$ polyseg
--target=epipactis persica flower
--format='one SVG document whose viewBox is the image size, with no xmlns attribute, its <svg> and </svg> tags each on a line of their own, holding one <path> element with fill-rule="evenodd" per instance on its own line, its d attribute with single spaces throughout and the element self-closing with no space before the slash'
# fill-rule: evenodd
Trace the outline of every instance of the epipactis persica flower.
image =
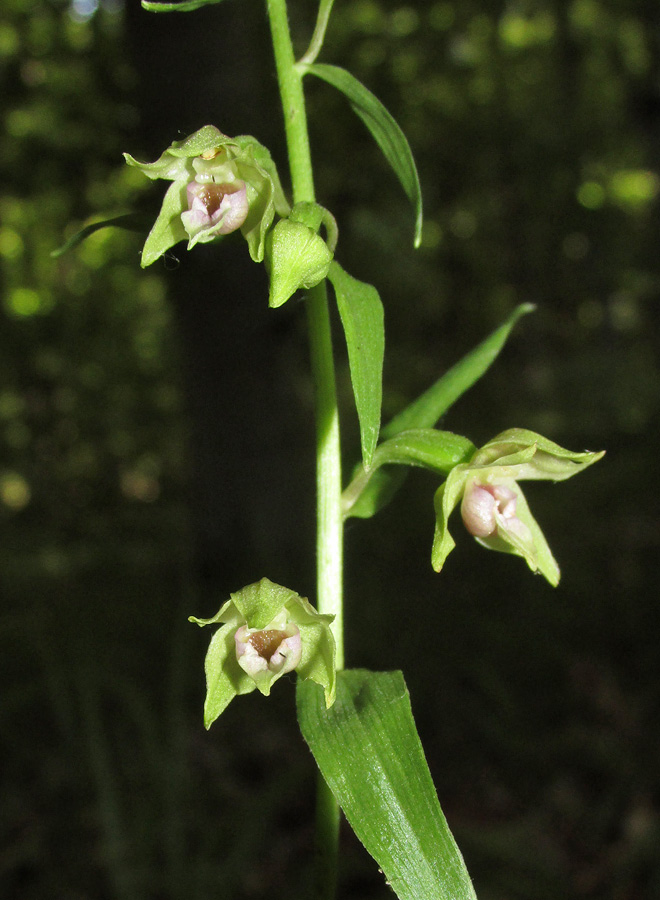
<svg viewBox="0 0 660 900">
<path fill-rule="evenodd" d="M 460 501 L 463 521 L 468 531 L 486 548 L 522 556 L 532 571 L 539 572 L 555 587 L 559 582 L 560 571 L 540 527 L 532 515 L 518 481 L 523 480 L 566 480 L 601 458 L 604 452 L 571 452 L 535 433 L 520 429 L 510 429 L 495 437 L 475 453 L 469 461 L 455 467 L 435 495 L 436 524 L 432 555 L 433 568 L 439 572 L 455 543 L 448 530 L 448 518 Z"/>
<path fill-rule="evenodd" d="M 221 624 L 211 639 L 205 662 L 207 690 L 204 712 L 205 727 L 209 728 L 236 695 L 245 694 L 257 689 L 267 697 L 274 683 L 285 674 L 295 670 L 299 677 L 312 679 L 323 687 L 327 706 L 333 705 L 335 694 L 335 645 L 330 626 L 333 616 L 319 614 L 306 599 L 289 589 L 276 584 L 265 578 L 232 594 L 216 615 L 209 619 L 189 618 L 200 625 Z"/>
<path fill-rule="evenodd" d="M 275 165 L 268 150 L 251 136 L 228 137 L 213 126 L 207 125 L 183 140 L 173 142 L 154 163 L 140 163 L 128 154 L 124 154 L 127 163 L 139 169 L 150 179 L 164 179 L 172 182 L 165 195 L 160 212 L 144 245 L 141 263 L 143 267 L 150 265 L 176 243 L 187 239 L 189 249 L 200 243 L 207 243 L 239 229 L 247 241 L 252 259 L 260 263 L 264 256 L 266 235 L 276 214 L 287 215 L 290 210 L 283 193 Z"/>
</svg>

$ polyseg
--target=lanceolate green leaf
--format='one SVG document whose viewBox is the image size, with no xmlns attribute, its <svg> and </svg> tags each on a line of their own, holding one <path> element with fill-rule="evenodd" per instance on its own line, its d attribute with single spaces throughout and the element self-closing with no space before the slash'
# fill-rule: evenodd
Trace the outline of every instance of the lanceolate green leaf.
<svg viewBox="0 0 660 900">
<path fill-rule="evenodd" d="M 221 2 L 223 0 L 181 0 L 181 2 L 150 2 L 150 0 L 142 0 L 141 4 L 142 8 L 148 11 L 160 13 L 163 12 L 186 12 L 193 11 L 203 6 Z"/>
<path fill-rule="evenodd" d="M 433 429 L 414 429 L 398 434 L 377 447 L 370 470 L 362 466 L 358 467 L 351 482 L 341 497 L 344 517 L 369 518 L 387 503 L 402 484 L 405 474 L 398 470 L 383 472 L 379 467 L 390 464 L 422 467 L 446 476 L 456 465 L 466 462 L 477 451 L 471 441 L 461 435 Z"/>
<path fill-rule="evenodd" d="M 412 466 L 420 466 L 445 475 L 455 466 L 469 459 L 476 452 L 476 447 L 465 437 L 449 432 L 432 429 L 413 429 L 400 433 L 380 445 L 375 452 L 373 466 L 380 466 L 389 463 Z"/>
<path fill-rule="evenodd" d="M 118 227 L 126 230 L 147 232 L 152 222 L 151 218 L 139 213 L 126 213 L 101 221 L 91 224 L 83 228 L 66 241 L 64 245 L 51 252 L 51 257 L 57 258 L 75 247 L 96 231 L 108 227 Z"/>
<path fill-rule="evenodd" d="M 324 778 L 337 799 L 354 831 L 382 870 L 386 879 L 400 900 L 476 900 L 464 862 L 443 815 L 415 726 L 407 689 L 401 672 L 374 673 L 362 670 L 347 670 L 338 673 L 336 705 L 326 711 L 322 690 L 308 683 L 299 683 L 297 690 L 298 719 L 304 737 Z"/>
<path fill-rule="evenodd" d="M 456 364 L 416 400 L 401 412 L 382 429 L 382 437 L 391 437 L 400 432 L 409 429 L 433 427 L 441 417 L 487 370 L 496 359 L 518 319 L 536 308 L 531 304 L 521 304 L 511 314 L 494 332 Z"/>
<path fill-rule="evenodd" d="M 328 276 L 334 288 L 347 345 L 351 378 L 360 427 L 362 453 L 365 466 L 369 468 L 377 442 L 380 426 L 382 391 L 382 375 L 384 352 L 384 315 L 382 303 L 376 289 L 371 285 L 358 281 L 344 271 L 334 260 L 330 265 Z"/>
<path fill-rule="evenodd" d="M 393 117 L 383 105 L 360 81 L 347 71 L 339 67 L 325 64 L 301 65 L 302 72 L 310 72 L 333 86 L 343 93 L 349 100 L 353 109 L 366 125 L 394 170 L 414 208 L 415 214 L 415 234 L 414 243 L 417 248 L 421 242 L 422 220 L 422 199 L 418 173 L 410 146 L 402 130 Z"/>
<path fill-rule="evenodd" d="M 459 397 L 469 389 L 487 370 L 497 357 L 515 324 L 521 316 L 532 311 L 534 307 L 530 304 L 523 304 L 518 306 L 502 325 L 444 375 L 421 396 L 386 425 L 380 433 L 383 438 L 390 439 L 405 432 L 431 428 Z M 345 490 L 342 500 L 345 517 L 369 518 L 390 502 L 405 480 L 406 471 L 380 469 L 372 474 L 363 467 L 358 467 L 349 486 Z M 380 454 L 380 446 L 375 453 Z M 386 447 L 387 441 L 381 447 Z"/>
</svg>

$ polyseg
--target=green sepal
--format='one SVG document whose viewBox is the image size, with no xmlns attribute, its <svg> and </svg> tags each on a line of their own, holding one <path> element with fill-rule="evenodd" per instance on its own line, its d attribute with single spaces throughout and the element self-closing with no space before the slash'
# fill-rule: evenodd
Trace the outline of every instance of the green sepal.
<svg viewBox="0 0 660 900">
<path fill-rule="evenodd" d="M 432 566 L 439 572 L 455 543 L 449 532 L 448 523 L 451 513 L 473 486 L 504 486 L 516 494 L 516 517 L 528 531 L 524 539 L 513 529 L 499 528 L 491 535 L 476 538 L 478 542 L 487 548 L 523 557 L 532 571 L 541 573 L 552 586 L 556 586 L 560 578 L 559 567 L 538 524 L 531 513 L 525 497 L 517 482 L 521 480 L 539 480 L 564 481 L 601 459 L 605 452 L 575 452 L 567 450 L 542 436 L 524 429 L 510 429 L 498 435 L 474 453 L 470 461 L 455 466 L 436 493 L 434 501 L 436 520 L 432 554 Z"/>
<path fill-rule="evenodd" d="M 601 459 L 606 451 L 592 452 L 574 452 L 564 448 L 541 435 L 525 429 L 514 428 L 502 432 L 479 449 L 472 460 L 471 466 L 486 466 L 496 459 L 499 466 L 505 466 L 511 469 L 512 475 L 516 480 L 551 480 L 556 482 L 565 480 Z"/>
<path fill-rule="evenodd" d="M 171 184 L 166 192 L 159 214 L 146 239 L 141 253 L 141 267 L 146 268 L 162 256 L 173 246 L 181 241 L 186 240 L 188 236 L 181 220 L 181 211 L 186 208 L 186 182 L 176 181 Z"/>
<path fill-rule="evenodd" d="M 256 262 L 262 262 L 265 254 L 266 236 L 275 216 L 288 216 L 290 208 L 283 191 L 276 166 L 267 148 L 250 135 L 242 135 L 233 139 L 243 155 L 236 160 L 240 176 L 247 184 L 250 209 L 246 220 L 240 231 L 247 242 L 251 258 Z M 251 176 L 251 161 L 257 170 L 261 180 Z"/>
<path fill-rule="evenodd" d="M 268 263 L 270 274 L 269 306 L 274 309 L 282 305 L 299 289 L 308 289 L 315 286 L 327 276 L 332 257 L 332 253 L 320 235 L 306 224 L 286 218 L 278 221 L 268 238 Z"/>
<path fill-rule="evenodd" d="M 188 620 L 201 626 L 222 624 L 211 640 L 205 663 L 207 690 L 204 711 L 204 725 L 208 729 L 235 696 L 248 693 L 257 688 L 266 696 L 280 675 L 275 674 L 267 680 L 256 681 L 241 668 L 237 659 L 235 637 L 237 630 L 244 625 L 251 629 L 264 629 L 275 623 L 294 623 L 300 631 L 302 654 L 296 670 L 302 679 L 310 679 L 323 687 L 327 706 L 333 705 L 335 694 L 335 645 L 330 626 L 333 616 L 319 614 L 307 600 L 291 590 L 264 579 L 231 594 L 229 599 L 212 618 L 202 619 L 192 616 Z"/>
</svg>

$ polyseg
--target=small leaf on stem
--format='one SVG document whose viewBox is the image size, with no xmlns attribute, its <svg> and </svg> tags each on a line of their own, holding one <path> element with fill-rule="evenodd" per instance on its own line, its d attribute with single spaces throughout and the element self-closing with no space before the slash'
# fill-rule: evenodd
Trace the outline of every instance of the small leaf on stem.
<svg viewBox="0 0 660 900">
<path fill-rule="evenodd" d="M 334 288 L 347 346 L 351 379 L 360 426 L 362 455 L 365 467 L 370 467 L 379 436 L 382 396 L 382 376 L 384 353 L 384 313 L 382 303 L 375 287 L 353 278 L 335 261 L 330 266 L 328 276 Z"/>
<path fill-rule="evenodd" d="M 418 248 L 421 242 L 423 213 L 421 189 L 415 161 L 408 141 L 400 127 L 384 105 L 353 75 L 340 67 L 324 64 L 300 65 L 302 73 L 309 72 L 335 87 L 348 98 L 355 113 L 360 117 L 375 139 L 398 178 L 415 211 L 415 227 L 414 246 Z"/>
</svg>

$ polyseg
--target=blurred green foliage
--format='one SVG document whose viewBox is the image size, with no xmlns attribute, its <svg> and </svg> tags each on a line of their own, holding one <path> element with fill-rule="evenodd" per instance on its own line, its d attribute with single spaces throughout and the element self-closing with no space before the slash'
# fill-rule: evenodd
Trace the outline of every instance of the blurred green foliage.
<svg viewBox="0 0 660 900">
<path fill-rule="evenodd" d="M 606 448 L 609 456 L 579 483 L 529 494 L 565 575 L 554 594 L 517 561 L 489 555 L 463 538 L 440 580 L 429 568 L 434 482 L 423 473 L 409 478 L 411 490 L 371 523 L 356 523 L 348 532 L 350 663 L 404 669 L 443 806 L 474 874 L 480 900 L 652 900 L 660 891 L 660 812 L 657 566 L 660 522 L 652 474 L 659 445 L 658 254 L 660 167 L 660 48 L 656 3 L 644 0 L 532 0 L 400 3 L 395 0 L 356 0 L 335 9 L 321 60 L 349 67 L 387 105 L 410 139 L 420 169 L 427 216 L 422 249 L 413 254 L 408 204 L 366 132 L 327 85 L 309 82 L 310 111 L 320 201 L 338 215 L 340 262 L 356 277 L 377 284 L 387 309 L 386 417 L 395 413 L 524 300 L 538 303 L 487 377 L 442 423 L 480 443 L 510 425 L 536 429 L 574 450 Z M 119 230 L 101 230 L 75 251 L 54 261 L 49 254 L 93 215 L 115 215 L 147 203 L 140 175 L 118 163 L 139 123 L 131 97 L 137 75 L 125 61 L 123 7 L 108 0 L 5 0 L 0 25 L 0 83 L 3 99 L 0 188 L 0 590 L 0 755 L 0 893 L 13 898 L 240 898 L 304 896 L 310 851 L 312 772 L 294 729 L 292 698 L 286 690 L 228 712 L 220 733 L 201 734 L 203 646 L 184 619 L 200 609 L 189 561 L 187 429 L 179 364 L 181 352 L 167 271 L 139 272 L 139 237 Z M 348 836 L 343 897 L 385 898 L 388 890 Z M 241 16 L 239 1 L 199 14 L 199 28 L 222 28 L 222 16 Z M 293 4 L 302 51 L 314 16 L 310 4 Z M 345 416 L 348 447 L 358 452 L 357 426 Z M 437 672 L 438 691 L 427 691 L 430 666 Z M 347 367 L 340 383 L 350 411 Z"/>
</svg>

